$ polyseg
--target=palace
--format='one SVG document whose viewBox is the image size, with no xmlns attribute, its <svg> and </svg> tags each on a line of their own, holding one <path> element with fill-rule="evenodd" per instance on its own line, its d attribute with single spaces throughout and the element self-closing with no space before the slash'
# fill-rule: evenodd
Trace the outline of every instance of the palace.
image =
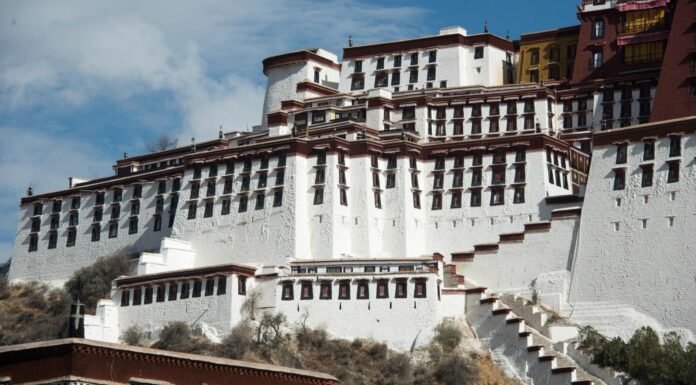
<svg viewBox="0 0 696 385">
<path fill-rule="evenodd" d="M 591 325 L 606 335 L 627 337 L 643 325 L 662 332 L 673 331 L 691 341 L 696 331 L 696 254 L 696 200 L 696 3 L 689 0 L 583 0 L 578 9 L 579 25 L 525 34 L 516 42 L 487 32 L 471 34 L 461 27 L 442 28 L 437 35 L 344 48 L 342 58 L 319 47 L 297 50 L 264 59 L 262 69 L 268 80 L 260 125 L 249 132 L 220 132 L 218 138 L 170 150 L 116 160 L 112 176 L 90 180 L 71 178 L 67 189 L 23 197 L 10 273 L 11 280 L 38 280 L 58 285 L 100 256 L 123 252 L 135 255 L 132 275 L 114 280 L 111 298 L 99 302 L 96 315 L 86 317 L 86 338 L 117 343 L 120 333 L 136 323 L 154 334 L 170 321 L 186 321 L 199 326 L 212 341 L 220 340 L 241 318 L 242 302 L 256 292 L 259 311 L 284 312 L 290 322 L 304 321 L 338 336 L 372 338 L 402 350 L 427 344 L 437 323 L 446 318 L 466 320 L 488 348 L 498 351 L 511 375 L 540 384 L 617 384 L 612 374 L 591 365 L 572 343 L 579 325 Z"/>
</svg>

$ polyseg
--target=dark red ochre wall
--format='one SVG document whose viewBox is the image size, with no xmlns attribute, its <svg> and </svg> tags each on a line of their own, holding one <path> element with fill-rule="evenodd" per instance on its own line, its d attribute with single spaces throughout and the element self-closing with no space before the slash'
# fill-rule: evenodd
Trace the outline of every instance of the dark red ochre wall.
<svg viewBox="0 0 696 385">
<path fill-rule="evenodd" d="M 620 29 L 620 17 L 619 12 L 615 9 L 609 9 L 595 12 L 583 12 L 578 14 L 581 23 L 578 41 L 577 52 L 572 80 L 570 84 L 578 84 L 597 79 L 602 79 L 611 78 L 617 76 L 622 66 L 622 61 L 616 43 L 617 35 Z M 603 64 L 602 68 L 595 70 L 590 70 L 589 64 L 592 57 L 593 49 L 603 49 Z M 603 19 L 605 28 L 604 38 L 592 39 L 592 25 L 594 20 L 599 18 Z"/>
<path fill-rule="evenodd" d="M 696 76 L 691 67 L 692 56 L 696 54 L 696 0 L 677 0 L 676 11 L 673 17 L 671 29 L 655 97 L 651 118 L 652 122 L 676 118 L 685 116 L 696 115 L 696 97 L 690 97 L 690 77 Z"/>
</svg>

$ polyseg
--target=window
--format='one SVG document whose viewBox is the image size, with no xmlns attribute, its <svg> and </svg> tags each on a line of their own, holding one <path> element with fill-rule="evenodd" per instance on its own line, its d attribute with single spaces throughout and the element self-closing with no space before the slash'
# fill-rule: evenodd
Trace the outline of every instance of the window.
<svg viewBox="0 0 696 385">
<path fill-rule="evenodd" d="M 418 53 L 414 53 L 410 54 L 410 64 L 411 66 L 418 65 Z"/>
<path fill-rule="evenodd" d="M 116 189 L 114 190 L 113 191 L 113 197 L 112 202 L 114 203 L 121 202 L 122 198 L 122 190 L 120 189 Z"/>
<path fill-rule="evenodd" d="M 624 144 L 618 144 L 617 147 L 616 160 L 616 164 L 625 164 L 627 161 L 627 144 L 623 143 Z"/>
<path fill-rule="evenodd" d="M 578 122 L 577 120 L 578 127 L 586 127 L 587 125 L 587 117 L 586 113 L 582 112 L 578 113 Z"/>
<path fill-rule="evenodd" d="M 449 206 L 453 209 L 461 208 L 462 206 L 462 192 L 460 191 L 453 191 L 451 197 L 451 206 Z"/>
<path fill-rule="evenodd" d="M 189 204 L 188 210 L 188 214 L 187 218 L 190 220 L 191 219 L 195 219 L 196 215 L 197 207 L 197 202 L 192 202 L 190 203 Z"/>
<path fill-rule="evenodd" d="M 243 171 L 244 172 L 250 172 L 252 167 L 252 160 L 247 158 L 247 159 L 244 160 Z"/>
<path fill-rule="evenodd" d="M 440 173 L 438 173 L 434 175 L 433 184 L 433 188 L 434 190 L 438 190 L 443 189 L 444 183 L 444 174 Z"/>
<path fill-rule="evenodd" d="M 400 83 L 400 72 L 393 72 L 392 74 L 391 85 L 394 86 L 398 86 Z"/>
<path fill-rule="evenodd" d="M 314 82 L 316 83 L 320 83 L 320 70 L 315 68 L 314 71 Z"/>
<path fill-rule="evenodd" d="M 499 132 L 499 119 L 497 118 L 490 118 L 489 123 L 489 132 L 491 133 L 495 133 Z"/>
<path fill-rule="evenodd" d="M 173 301 L 177 299 L 178 284 L 179 283 L 173 282 L 169 284 L 168 296 L 168 300 L 171 301 Z"/>
<path fill-rule="evenodd" d="M 420 193 L 416 192 L 413 192 L 412 195 L 413 201 L 413 205 L 415 209 L 419 209 L 421 208 L 420 199 Z"/>
<path fill-rule="evenodd" d="M 151 304 L 153 301 L 153 287 L 146 287 L 145 290 L 143 303 L 146 304 Z"/>
<path fill-rule="evenodd" d="M 538 69 L 534 69 L 529 71 L 530 80 L 528 81 L 535 83 L 539 82 L 539 71 Z"/>
<path fill-rule="evenodd" d="M 166 287 L 163 285 L 159 285 L 157 286 L 156 295 L 156 302 L 164 302 L 165 300 L 165 293 Z"/>
<path fill-rule="evenodd" d="M 103 205 L 105 201 L 105 193 L 103 192 L 98 192 L 96 195 L 95 201 L 95 205 Z"/>
<path fill-rule="evenodd" d="M 366 280 L 359 280 L 357 284 L 357 291 L 356 298 L 359 299 L 369 299 L 369 282 Z"/>
<path fill-rule="evenodd" d="M 472 175 L 471 185 L 472 187 L 476 187 L 481 186 L 482 182 L 482 171 L 480 170 L 473 170 Z"/>
<path fill-rule="evenodd" d="M 401 67 L 402 60 L 402 56 L 400 55 L 395 55 L 393 58 L 393 66 L 396 67 Z"/>
<path fill-rule="evenodd" d="M 267 173 L 265 172 L 263 172 L 259 174 L 257 188 L 260 189 L 266 188 L 267 184 Z"/>
<path fill-rule="evenodd" d="M 315 185 L 321 185 L 325 183 L 325 170 L 322 168 L 317 168 L 315 174 Z"/>
<path fill-rule="evenodd" d="M 681 136 L 670 136 L 670 146 L 669 157 L 676 157 L 681 156 Z"/>
<path fill-rule="evenodd" d="M 200 187 L 199 183 L 193 183 L 191 184 L 190 199 L 199 199 Z"/>
<path fill-rule="evenodd" d="M 442 206 L 442 194 L 440 193 L 434 193 L 433 196 L 432 201 L 432 205 L 431 209 L 434 210 L 441 210 Z"/>
<path fill-rule="evenodd" d="M 426 281 L 424 280 L 417 280 L 415 281 L 414 294 L 414 298 L 426 298 Z"/>
<path fill-rule="evenodd" d="M 539 63 L 539 49 L 537 48 L 535 48 L 530 50 L 530 64 L 533 65 L 538 65 Z"/>
<path fill-rule="evenodd" d="M 417 83 L 418 81 L 418 69 L 411 69 L 409 72 L 409 83 Z"/>
<path fill-rule="evenodd" d="M 214 201 L 210 200 L 209 200 L 205 202 L 204 211 L 204 218 L 207 218 L 212 217 L 213 213 L 213 211 Z"/>
<path fill-rule="evenodd" d="M 289 300 L 293 300 L 294 295 L 293 290 L 293 284 L 289 282 L 287 282 L 282 284 L 282 295 L 281 299 L 286 301 Z"/>
<path fill-rule="evenodd" d="M 92 242 L 96 242 L 100 240 L 100 238 L 101 228 L 99 224 L 95 224 L 92 226 L 91 233 L 91 240 Z"/>
<path fill-rule="evenodd" d="M 343 300 L 351 299 L 350 298 L 350 282 L 348 281 L 340 281 L 339 284 L 339 294 L 338 299 Z"/>
<path fill-rule="evenodd" d="M 181 179 L 179 178 L 175 178 L 177 179 L 174 179 L 172 187 L 172 192 L 177 192 L 180 190 L 181 186 Z"/>
<path fill-rule="evenodd" d="M 516 117 L 509 117 L 507 120 L 507 125 L 506 129 L 508 132 L 517 130 L 517 121 Z"/>
<path fill-rule="evenodd" d="M 492 170 L 492 184 L 505 184 L 505 175 L 506 171 L 504 167 L 497 167 Z"/>
<path fill-rule="evenodd" d="M 138 201 L 132 201 L 131 204 L 131 211 L 130 215 L 135 216 L 139 215 L 140 209 L 140 202 Z"/>
<path fill-rule="evenodd" d="M 517 204 L 526 202 L 525 201 L 525 191 L 524 187 L 516 187 L 514 191 L 513 202 L 513 203 Z"/>
<path fill-rule="evenodd" d="M 130 290 L 128 289 L 126 289 L 121 292 L 121 306 L 129 306 L 130 304 Z"/>
<path fill-rule="evenodd" d="M 590 63 L 590 69 L 592 70 L 601 68 L 603 63 L 603 52 L 601 51 L 594 51 L 591 58 Z"/>
<path fill-rule="evenodd" d="M 184 299 L 189 298 L 190 294 L 190 282 L 183 282 L 181 286 L 181 297 L 179 298 Z"/>
<path fill-rule="evenodd" d="M 592 22 L 592 27 L 591 36 L 593 39 L 602 38 L 604 37 L 604 27 L 605 27 L 603 19 L 597 19 Z"/>
<path fill-rule="evenodd" d="M 323 188 L 316 188 L 315 191 L 313 203 L 315 205 L 319 205 L 323 204 Z"/>
<path fill-rule="evenodd" d="M 361 73 L 362 71 L 362 60 L 356 60 L 354 63 L 354 73 Z"/>
<path fill-rule="evenodd" d="M 110 223 L 109 226 L 109 238 L 116 238 L 118 234 L 118 223 Z"/>
<path fill-rule="evenodd" d="M 346 175 L 345 169 L 339 169 L 338 179 L 338 183 L 341 185 L 345 185 L 347 184 Z"/>
<path fill-rule="evenodd" d="M 154 226 L 153 231 L 157 232 L 161 231 L 162 225 L 162 216 L 160 215 L 156 215 L 154 219 Z"/>
<path fill-rule="evenodd" d="M 491 206 L 502 205 L 504 204 L 504 189 L 502 188 L 493 188 L 495 189 L 491 189 L 491 195 L 490 204 Z"/>
<path fill-rule="evenodd" d="M 59 215 L 55 214 L 51 216 L 50 223 L 50 230 L 57 230 L 59 227 Z"/>
<path fill-rule="evenodd" d="M 80 197 L 73 197 L 71 201 L 71 208 L 72 210 L 76 210 L 80 208 Z"/>
<path fill-rule="evenodd" d="M 674 183 L 679 181 L 679 172 L 680 174 L 679 166 L 679 162 L 677 161 L 671 161 L 673 162 L 668 162 L 668 174 L 667 183 Z"/>
<path fill-rule="evenodd" d="M 202 286 L 202 281 L 198 279 L 197 279 L 193 281 L 193 284 L 192 297 L 199 297 L 201 296 Z"/>
<path fill-rule="evenodd" d="M 643 156 L 643 160 L 646 161 L 654 160 L 654 156 L 655 142 L 653 141 L 646 141 L 644 143 Z"/>
<path fill-rule="evenodd" d="M 273 207 L 281 207 L 282 205 L 283 190 L 277 190 L 274 192 Z"/>
<path fill-rule="evenodd" d="M 134 306 L 139 305 L 142 303 L 142 288 L 135 288 L 133 292 L 133 301 L 132 305 Z"/>
<path fill-rule="evenodd" d="M 388 84 L 388 73 L 386 72 L 378 72 L 375 76 L 375 87 L 386 87 Z"/>
<path fill-rule="evenodd" d="M 255 206 L 255 210 L 260 210 L 264 208 L 265 196 L 265 194 L 263 193 L 257 193 L 256 196 Z"/>
<path fill-rule="evenodd" d="M 475 47 L 474 58 L 475 59 L 480 59 L 484 57 L 484 47 L 482 46 L 477 46 L 479 47 Z"/>
<path fill-rule="evenodd" d="M 232 192 L 233 186 L 233 182 L 232 178 L 226 178 L 224 182 L 223 193 L 223 195 L 231 194 Z"/>
<path fill-rule="evenodd" d="M 627 45 L 623 47 L 623 57 L 624 63 L 628 65 L 637 64 L 654 63 L 661 62 L 664 54 L 664 46 L 662 41 L 658 41 L 656 42 L 652 42 Z"/>
<path fill-rule="evenodd" d="M 231 200 L 228 198 L 222 200 L 222 204 L 221 215 L 226 215 L 230 214 L 231 208 Z"/>
<path fill-rule="evenodd" d="M 238 294 L 241 295 L 246 295 L 247 291 L 247 277 L 245 276 L 238 276 Z M 225 278 L 224 276 L 220 278 L 224 281 L 224 286 L 226 286 L 226 276 Z"/>
<path fill-rule="evenodd" d="M 242 191 L 248 191 L 250 186 L 250 179 L 249 175 L 245 175 L 242 177 L 241 190 Z"/>
<path fill-rule="evenodd" d="M 332 286 L 331 282 L 327 281 L 322 281 L 320 284 L 320 298 L 321 300 L 332 299 Z"/>
<path fill-rule="evenodd" d="M 464 179 L 463 175 L 463 171 L 455 171 L 453 175 L 453 180 L 452 187 L 455 188 L 459 188 L 463 187 L 463 179 Z"/>
<path fill-rule="evenodd" d="M 211 278 L 206 279 L 205 284 L 205 296 L 211 296 L 214 294 L 214 290 L 215 278 L 211 277 Z"/>
<path fill-rule="evenodd" d="M 32 218 L 31 221 L 31 232 L 38 232 L 40 229 L 41 222 L 40 218 Z"/>
<path fill-rule="evenodd" d="M 615 169 L 614 172 L 614 182 L 613 189 L 616 190 L 623 190 L 625 187 L 625 170 L 621 168 L 619 169 Z"/>
<path fill-rule="evenodd" d="M 429 67 L 427 70 L 427 76 L 426 80 L 429 81 L 434 81 L 436 77 L 436 68 L 434 67 Z"/>
<path fill-rule="evenodd" d="M 131 217 L 129 220 L 129 234 L 134 234 L 138 232 L 138 218 L 136 217 Z"/>
<path fill-rule="evenodd" d="M 382 208 L 381 197 L 381 195 L 379 191 L 375 191 L 373 192 L 375 208 L 380 209 Z"/>
<path fill-rule="evenodd" d="M 515 115 L 517 112 L 517 105 L 516 101 L 509 101 L 506 106 L 507 108 L 507 115 Z"/>
<path fill-rule="evenodd" d="M 651 164 L 649 165 L 643 165 L 641 166 L 642 170 L 641 185 L 643 187 L 649 187 L 653 185 L 653 165 Z"/>
<path fill-rule="evenodd" d="M 301 284 L 301 297 L 299 297 L 303 300 L 309 300 L 313 299 L 313 285 L 311 281 L 302 281 Z"/>
<path fill-rule="evenodd" d="M 395 186 L 395 184 L 396 174 L 392 172 L 387 174 L 386 184 L 386 188 L 388 189 L 396 187 Z"/>
<path fill-rule="evenodd" d="M 353 76 L 351 82 L 351 90 L 360 90 L 364 88 L 364 77 L 360 75 L 361 76 Z"/>
<path fill-rule="evenodd" d="M 518 165 L 516 166 L 515 167 L 515 175 L 514 179 L 515 183 L 521 183 L 525 182 L 526 177 L 525 172 L 525 166 L 523 165 Z"/>
<path fill-rule="evenodd" d="M 377 281 L 377 290 L 376 297 L 379 298 L 388 298 L 389 296 L 388 284 L 388 280 L 385 279 L 381 279 Z"/>
<path fill-rule="evenodd" d="M 347 198 L 347 193 L 345 189 L 339 189 L 339 193 L 340 203 L 341 205 L 346 206 L 348 205 Z"/>
<path fill-rule="evenodd" d="M 201 177 L 201 170 L 200 166 L 194 166 L 192 179 L 200 179 Z"/>
</svg>

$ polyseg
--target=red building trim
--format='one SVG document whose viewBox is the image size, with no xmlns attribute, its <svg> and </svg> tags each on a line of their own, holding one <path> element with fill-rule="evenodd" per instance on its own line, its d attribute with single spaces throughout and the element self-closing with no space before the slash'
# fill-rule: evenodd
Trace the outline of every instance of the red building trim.
<svg viewBox="0 0 696 385">
<path fill-rule="evenodd" d="M 455 45 L 470 46 L 481 44 L 491 45 L 502 50 L 510 51 L 514 50 L 512 41 L 504 39 L 492 34 L 485 33 L 465 36 L 458 34 L 452 34 L 432 36 L 414 39 L 343 48 L 343 60 L 349 59 L 408 51 L 419 50 Z"/>
<path fill-rule="evenodd" d="M 340 70 L 340 65 L 333 61 L 317 54 L 318 49 L 314 48 L 315 49 L 309 49 L 291 52 L 267 58 L 263 60 L 263 73 L 267 75 L 268 70 L 275 67 L 295 63 L 306 62 L 311 60 L 334 69 Z"/>
</svg>

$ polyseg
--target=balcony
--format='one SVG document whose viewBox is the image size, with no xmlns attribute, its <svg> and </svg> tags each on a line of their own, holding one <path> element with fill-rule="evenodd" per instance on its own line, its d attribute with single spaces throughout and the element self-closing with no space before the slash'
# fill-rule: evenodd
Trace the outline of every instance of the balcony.
<svg viewBox="0 0 696 385">
<path fill-rule="evenodd" d="M 653 21 L 645 21 L 629 23 L 625 23 L 621 26 L 620 33 L 623 34 L 633 34 L 655 32 L 665 31 L 665 23 L 664 19 L 657 22 Z"/>
</svg>

